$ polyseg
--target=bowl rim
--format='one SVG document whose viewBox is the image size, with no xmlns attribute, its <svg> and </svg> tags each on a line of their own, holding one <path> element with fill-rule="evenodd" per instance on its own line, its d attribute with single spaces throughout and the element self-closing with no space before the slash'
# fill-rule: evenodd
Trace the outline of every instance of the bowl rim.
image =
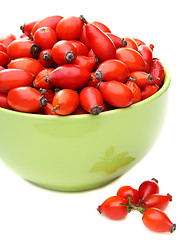
<svg viewBox="0 0 193 240">
<path fill-rule="evenodd" d="M 171 82 L 171 76 L 169 70 L 164 65 L 165 76 L 163 84 L 159 90 L 156 93 L 149 97 L 143 100 L 129 106 L 125 108 L 118 108 L 102 112 L 99 115 L 95 116 L 91 114 L 87 113 L 88 114 L 67 115 L 63 116 L 57 115 L 46 115 L 42 114 L 28 113 L 16 111 L 11 109 L 7 109 L 0 107 L 0 111 L 20 116 L 33 118 L 34 119 L 78 119 L 82 118 L 84 119 L 91 118 L 95 118 L 99 116 L 107 115 L 121 111 L 125 110 L 126 111 L 127 110 L 136 108 L 153 101 L 158 98 L 168 89 Z"/>
</svg>

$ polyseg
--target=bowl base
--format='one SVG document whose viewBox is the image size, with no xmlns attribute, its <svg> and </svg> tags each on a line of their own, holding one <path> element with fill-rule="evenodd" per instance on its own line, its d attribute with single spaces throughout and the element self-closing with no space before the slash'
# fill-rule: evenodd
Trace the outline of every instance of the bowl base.
<svg viewBox="0 0 193 240">
<path fill-rule="evenodd" d="M 35 186 L 49 190 L 65 192 L 79 192 L 83 191 L 94 190 L 101 187 L 105 187 L 106 185 L 110 184 L 115 181 L 119 179 L 122 176 L 119 176 L 113 179 L 109 180 L 94 184 L 90 185 L 89 184 L 85 186 L 55 186 L 49 185 L 33 182 L 29 180 L 25 179 L 25 180 L 31 184 L 35 185 Z"/>
</svg>

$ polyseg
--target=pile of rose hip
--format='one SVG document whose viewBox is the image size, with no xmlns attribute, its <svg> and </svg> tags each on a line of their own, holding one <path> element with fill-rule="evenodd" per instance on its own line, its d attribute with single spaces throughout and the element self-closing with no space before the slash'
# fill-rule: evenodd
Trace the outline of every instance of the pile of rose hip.
<svg viewBox="0 0 193 240">
<path fill-rule="evenodd" d="M 43 19 L 25 24 L 20 29 L 24 32 L 17 38 L 13 33 L 0 38 L 0 107 L 11 109 L 17 111 L 42 114 L 57 115 L 82 114 L 89 113 L 96 115 L 103 111 L 119 108 L 127 107 L 151 96 L 162 86 L 164 78 L 164 69 L 159 59 L 153 57 L 153 44 L 147 45 L 139 39 L 126 37 L 122 38 L 112 33 L 110 29 L 104 24 L 100 22 L 96 22 L 88 23 L 82 15 L 79 17 L 72 16 L 66 18 L 58 15 L 47 17 Z"/>
<path fill-rule="evenodd" d="M 173 224 L 163 210 L 167 207 L 170 201 L 172 201 L 172 197 L 170 194 L 164 195 L 159 194 L 159 189 L 158 182 L 155 178 L 145 181 L 139 186 L 138 190 L 133 188 L 130 186 L 124 186 L 118 189 L 116 196 L 110 197 L 103 202 L 97 209 L 100 213 L 105 215 L 111 219 L 115 220 L 119 220 L 125 218 L 130 211 L 136 210 L 142 213 L 142 220 L 145 226 L 151 230 L 157 232 L 172 232 L 176 230 L 176 224 Z"/>
</svg>

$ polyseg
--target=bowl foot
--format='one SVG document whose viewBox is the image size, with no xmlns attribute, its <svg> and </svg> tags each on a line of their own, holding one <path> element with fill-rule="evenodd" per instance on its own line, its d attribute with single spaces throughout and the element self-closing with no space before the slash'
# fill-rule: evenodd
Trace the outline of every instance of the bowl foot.
<svg viewBox="0 0 193 240">
<path fill-rule="evenodd" d="M 38 183 L 25 179 L 25 180 L 31 184 L 44 189 L 56 191 L 67 192 L 79 192 L 83 191 L 94 190 L 98 188 L 105 187 L 107 185 L 112 183 L 120 178 L 120 176 L 117 177 L 113 179 L 102 182 L 101 182 L 94 184 L 90 184 L 82 186 L 81 185 L 79 186 L 56 186 L 44 184 Z"/>
</svg>

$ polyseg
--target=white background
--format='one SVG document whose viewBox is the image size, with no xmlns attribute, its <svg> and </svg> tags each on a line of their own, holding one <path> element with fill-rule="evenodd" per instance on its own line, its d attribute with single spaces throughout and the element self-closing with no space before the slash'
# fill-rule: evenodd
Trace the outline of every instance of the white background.
<svg viewBox="0 0 193 240">
<path fill-rule="evenodd" d="M 51 1 L 5 1 L 1 8 L 0 21 L 0 35 L 2 36 L 8 33 L 20 34 L 19 28 L 23 23 L 33 21 L 51 15 L 59 14 L 66 17 L 84 15 L 88 21 L 102 21 L 111 29 L 113 33 L 123 37 L 134 37 L 155 45 L 154 56 L 160 58 L 169 68 L 172 78 L 169 95 L 168 109 L 164 126 L 159 138 L 149 153 L 140 163 L 119 179 L 103 187 L 90 191 L 72 193 L 52 191 L 41 188 L 27 182 L 16 175 L 11 171 L 0 161 L 0 239 L 5 240 L 17 239 L 22 240 L 41 240 L 82 239 L 86 240 L 105 239 L 157 239 L 184 239 L 184 236 L 192 235 L 190 217 L 192 213 L 192 149 L 193 119 L 192 115 L 193 109 L 193 102 L 192 98 L 193 82 L 192 70 L 193 66 L 192 51 L 193 42 L 192 25 L 193 21 L 191 1 L 186 0 L 182 1 L 155 0 L 137 1 L 122 0 L 118 1 L 86 1 L 82 0 L 62 1 L 57 0 Z M 177 224 L 177 230 L 172 234 L 158 234 L 150 231 L 142 224 L 140 212 L 133 212 L 121 221 L 112 221 L 97 213 L 96 208 L 108 197 L 115 194 L 119 187 L 123 185 L 130 185 L 137 188 L 141 182 L 153 177 L 158 178 L 162 195 L 169 192 L 173 196 L 173 200 L 166 211 L 171 220 Z"/>
</svg>

